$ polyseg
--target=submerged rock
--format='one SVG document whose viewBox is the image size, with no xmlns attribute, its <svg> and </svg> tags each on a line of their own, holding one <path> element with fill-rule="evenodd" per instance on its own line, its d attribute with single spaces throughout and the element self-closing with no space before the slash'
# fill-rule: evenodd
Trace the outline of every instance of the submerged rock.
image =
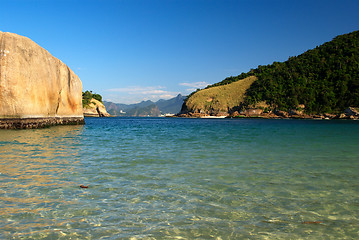
<svg viewBox="0 0 359 240">
<path fill-rule="evenodd" d="M 321 224 L 324 222 L 322 221 L 306 221 L 302 222 L 302 224 Z"/>
<path fill-rule="evenodd" d="M 84 124 L 82 108 L 82 84 L 79 78 L 71 69 L 58 59 L 54 57 L 46 50 L 28 38 L 11 33 L 0 32 L 0 128 L 34 128 L 62 124 Z"/>
</svg>

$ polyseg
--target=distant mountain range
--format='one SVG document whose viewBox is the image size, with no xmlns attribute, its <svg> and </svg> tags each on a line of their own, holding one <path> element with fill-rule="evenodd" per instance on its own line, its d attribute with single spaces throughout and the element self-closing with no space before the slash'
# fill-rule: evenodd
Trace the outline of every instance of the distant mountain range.
<svg viewBox="0 0 359 240">
<path fill-rule="evenodd" d="M 105 106 L 107 111 L 112 115 L 117 116 L 130 116 L 145 117 L 149 116 L 152 117 L 156 117 L 167 114 L 175 114 L 179 113 L 183 104 L 185 97 L 180 94 L 179 93 L 176 97 L 168 100 L 161 99 L 155 102 L 149 100 L 145 101 L 135 104 L 125 104 L 109 102 L 105 101 L 103 102 Z"/>
</svg>

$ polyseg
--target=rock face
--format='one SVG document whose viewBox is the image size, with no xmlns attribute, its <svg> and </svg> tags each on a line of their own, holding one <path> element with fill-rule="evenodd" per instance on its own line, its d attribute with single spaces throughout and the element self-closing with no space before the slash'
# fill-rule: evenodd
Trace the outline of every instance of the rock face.
<svg viewBox="0 0 359 240">
<path fill-rule="evenodd" d="M 28 38 L 11 33 L 0 32 L 0 128 L 31 128 L 62 124 L 83 124 L 82 99 L 82 84 L 77 75 L 75 75 L 71 69 L 58 59 L 54 57 L 47 51 Z"/>
<path fill-rule="evenodd" d="M 106 110 L 105 106 L 99 101 L 93 98 L 92 98 L 89 105 L 83 108 L 83 112 L 84 116 L 89 117 L 109 117 L 110 115 Z"/>
<path fill-rule="evenodd" d="M 358 117 L 359 116 L 359 112 L 358 109 L 357 109 L 353 107 L 350 107 L 348 108 L 343 112 L 347 115 L 345 116 L 351 117 L 349 116 L 354 116 Z"/>
</svg>

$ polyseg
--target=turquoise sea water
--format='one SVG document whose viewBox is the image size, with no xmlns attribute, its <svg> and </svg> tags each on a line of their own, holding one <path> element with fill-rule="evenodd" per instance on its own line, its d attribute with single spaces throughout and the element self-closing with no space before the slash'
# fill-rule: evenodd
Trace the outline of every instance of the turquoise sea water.
<svg viewBox="0 0 359 240">
<path fill-rule="evenodd" d="M 0 130 L 0 239 L 359 239 L 359 121 L 266 120 L 239 119 L 113 118 L 87 118 L 85 126 L 63 126 L 34 130 Z M 81 183 L 89 188 L 80 188 Z"/>
</svg>

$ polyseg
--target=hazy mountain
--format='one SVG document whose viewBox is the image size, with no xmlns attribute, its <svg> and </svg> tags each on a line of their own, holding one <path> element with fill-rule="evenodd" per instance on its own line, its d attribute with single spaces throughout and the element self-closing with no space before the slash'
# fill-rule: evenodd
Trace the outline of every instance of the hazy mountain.
<svg viewBox="0 0 359 240">
<path fill-rule="evenodd" d="M 155 103 L 158 107 L 162 114 L 170 113 L 171 114 L 175 114 L 179 113 L 183 104 L 185 97 L 180 94 L 179 93 L 176 97 L 168 100 L 159 99 L 161 100 L 159 100 Z"/>
<path fill-rule="evenodd" d="M 147 116 L 156 117 L 162 114 L 174 114 L 179 113 L 183 104 L 185 97 L 180 94 L 174 98 L 167 100 L 161 99 L 155 102 L 149 100 L 134 104 L 126 104 L 116 103 L 104 101 L 104 104 L 107 110 L 111 115 L 124 116 Z"/>
</svg>

